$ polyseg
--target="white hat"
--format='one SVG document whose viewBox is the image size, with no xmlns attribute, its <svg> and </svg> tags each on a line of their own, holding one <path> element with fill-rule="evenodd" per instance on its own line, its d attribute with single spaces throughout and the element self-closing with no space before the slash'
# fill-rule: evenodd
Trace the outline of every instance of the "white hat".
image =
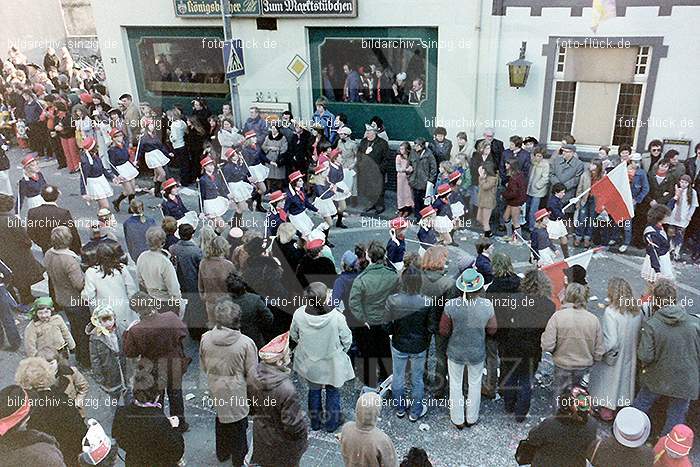
<svg viewBox="0 0 700 467">
<path fill-rule="evenodd" d="M 642 159 L 642 157 L 640 153 L 636 152 L 632 154 L 631 153 L 630 160 L 635 161 L 641 161 Z"/>
<path fill-rule="evenodd" d="M 396 77 L 398 80 L 405 81 L 407 77 L 407 74 L 405 72 L 401 72 L 397 74 Z"/>
<path fill-rule="evenodd" d="M 338 131 L 339 134 L 343 134 L 348 135 L 348 136 L 352 134 L 352 132 L 351 128 L 347 126 L 342 126 Z"/>
<path fill-rule="evenodd" d="M 614 421 L 613 430 L 614 435 L 617 441 L 624 446 L 634 448 L 642 446 L 646 441 L 650 433 L 651 427 L 651 423 L 647 415 L 638 409 L 631 407 L 625 407 L 619 411 Z"/>
</svg>

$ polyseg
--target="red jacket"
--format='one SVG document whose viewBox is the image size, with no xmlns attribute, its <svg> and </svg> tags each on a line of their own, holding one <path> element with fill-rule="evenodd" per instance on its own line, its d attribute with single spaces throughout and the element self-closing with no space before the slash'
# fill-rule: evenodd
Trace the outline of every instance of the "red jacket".
<svg viewBox="0 0 700 467">
<path fill-rule="evenodd" d="M 503 197 L 508 206 L 520 206 L 524 204 L 527 199 L 527 183 L 524 174 L 520 171 L 517 175 L 510 177 L 510 178 L 503 193 Z"/>
</svg>

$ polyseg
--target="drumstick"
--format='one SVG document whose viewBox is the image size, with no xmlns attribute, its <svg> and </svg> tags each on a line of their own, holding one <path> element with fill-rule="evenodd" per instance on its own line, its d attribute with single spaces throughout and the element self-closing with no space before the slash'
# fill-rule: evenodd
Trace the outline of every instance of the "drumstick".
<svg viewBox="0 0 700 467">
<path fill-rule="evenodd" d="M 83 182 L 85 187 L 86 193 L 87 194 L 88 187 L 87 184 L 82 168 L 82 163 L 79 163 L 79 169 L 81 176 L 81 178 Z M 88 207 L 90 204 L 89 200 L 85 200 Z"/>
<path fill-rule="evenodd" d="M 197 183 L 198 201 L 199 199 L 200 214 L 204 213 L 203 212 L 203 204 L 201 194 L 200 183 L 199 178 L 196 183 Z"/>
</svg>

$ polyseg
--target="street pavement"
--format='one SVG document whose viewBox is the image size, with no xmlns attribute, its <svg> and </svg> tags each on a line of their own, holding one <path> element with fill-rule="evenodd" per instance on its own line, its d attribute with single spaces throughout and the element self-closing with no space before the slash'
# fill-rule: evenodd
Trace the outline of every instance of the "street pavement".
<svg viewBox="0 0 700 467">
<path fill-rule="evenodd" d="M 518 442 L 543 418 L 551 414 L 552 395 L 548 387 L 538 384 L 534 390 L 530 415 L 524 423 L 517 423 L 504 411 L 502 400 L 482 400 L 479 424 L 459 432 L 452 426 L 444 400 L 431 400 L 432 405 L 424 418 L 415 423 L 395 417 L 390 406 L 383 409 L 379 425 L 394 441 L 400 460 L 412 446 L 424 447 L 435 466 L 515 466 L 514 455 Z M 187 339 L 186 351 L 193 359 L 184 382 L 186 414 L 190 429 L 185 435 L 186 448 L 185 463 L 193 466 L 218 465 L 214 450 L 214 410 L 208 405 L 206 380 L 199 372 L 196 343 Z M 625 255 L 610 251 L 595 253 L 588 270 L 588 278 L 591 290 L 590 310 L 600 314 L 604 307 L 608 280 L 615 276 L 623 276 L 630 282 L 637 297 L 643 292 L 644 283 L 640 276 L 642 260 L 640 252 L 631 250 Z M 333 251 L 338 267 L 342 253 L 360 243 L 376 240 L 386 243 L 389 238 L 386 220 L 394 216 L 390 202 L 381 220 L 361 216 L 358 211 L 352 211 L 345 221 L 350 228 L 344 230 L 332 229 L 331 240 L 335 245 Z M 58 205 L 70 209 L 77 222 L 84 243 L 89 237 L 89 221 L 95 219 L 96 205 L 88 206 L 80 196 L 79 175 L 57 170 L 55 161 L 42 161 L 42 170 L 49 183 L 59 186 L 62 194 Z M 321 431 L 310 433 L 308 450 L 302 460 L 302 466 L 341 466 L 342 462 L 338 440 L 335 435 Z M 680 296 L 685 298 L 687 307 L 700 312 L 700 266 L 680 263 L 676 268 Z M 105 403 L 105 397 L 93 382 L 88 399 L 93 403 L 87 410 L 88 416 L 98 419 L 105 427 L 110 428 L 114 408 Z M 466 229 L 454 235 L 460 247 L 449 247 L 451 269 L 455 268 L 459 258 L 467 253 L 475 255 L 474 244 L 479 235 L 476 230 Z M 528 269 L 528 247 L 524 245 L 515 246 L 496 238 L 496 250 L 511 256 L 517 273 Z M 23 354 L 0 351 L 0 386 L 12 385 L 16 367 Z M 342 406 L 346 419 L 353 419 L 355 402 L 363 385 L 356 379 L 342 388 Z M 160 219 L 159 201 L 145 192 L 138 197 L 146 204 L 146 216 Z M 8 154 L 12 162 L 12 179 L 15 183 L 21 173 L 20 160 L 24 152 L 14 148 Z M 124 202 L 122 212 L 116 214 L 118 225 L 114 232 L 123 244 L 123 232 L 120 225 L 128 216 Z M 184 190 L 184 202 L 194 210 L 198 203 L 195 191 Z M 246 219 L 255 225 L 263 226 L 264 213 L 246 213 Z M 303 405 L 306 400 L 306 384 L 295 377 Z M 46 293 L 46 281 L 35 286 L 35 293 Z M 610 425 L 600 425 L 600 435 L 610 435 Z M 149 189 L 153 184 L 146 178 L 138 180 L 141 186 Z M 700 465 L 700 448 L 693 451 L 695 465 Z M 26 325 L 24 316 L 17 317 L 21 332 Z M 415 227 L 411 227 L 406 238 L 415 240 Z M 408 251 L 417 251 L 417 244 L 408 243 Z M 41 259 L 41 252 L 35 246 L 35 254 Z M 694 421 L 697 433 L 697 410 Z M 573 249 L 572 254 L 584 249 Z M 115 195 L 121 188 L 115 187 Z M 133 274 L 135 266 L 129 267 Z"/>
</svg>

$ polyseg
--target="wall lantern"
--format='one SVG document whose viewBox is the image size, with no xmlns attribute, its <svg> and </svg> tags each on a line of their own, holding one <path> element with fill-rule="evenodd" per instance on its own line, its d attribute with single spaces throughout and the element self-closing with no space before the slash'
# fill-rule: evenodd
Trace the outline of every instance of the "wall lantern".
<svg viewBox="0 0 700 467">
<path fill-rule="evenodd" d="M 531 62 L 525 60 L 526 43 L 524 40 L 521 47 L 519 59 L 508 63 L 509 79 L 511 87 L 520 88 L 525 86 L 527 81 L 531 65 Z"/>
</svg>

